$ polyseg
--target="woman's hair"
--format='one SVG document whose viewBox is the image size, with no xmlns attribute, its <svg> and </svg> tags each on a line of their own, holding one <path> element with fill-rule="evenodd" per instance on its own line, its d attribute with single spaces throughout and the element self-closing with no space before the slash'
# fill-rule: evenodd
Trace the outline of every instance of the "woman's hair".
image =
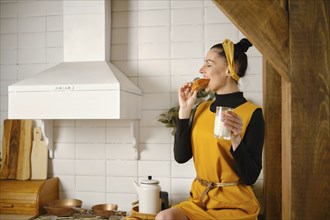
<svg viewBox="0 0 330 220">
<path fill-rule="evenodd" d="M 244 76 L 248 65 L 246 53 L 249 47 L 253 46 L 252 45 L 248 39 L 244 38 L 234 45 L 234 62 L 238 69 L 236 70 L 239 77 L 243 77 Z M 226 57 L 222 44 L 220 43 L 221 44 L 217 44 L 211 47 L 211 49 L 218 49 L 218 54 L 220 57 L 224 57 L 226 60 Z"/>
</svg>

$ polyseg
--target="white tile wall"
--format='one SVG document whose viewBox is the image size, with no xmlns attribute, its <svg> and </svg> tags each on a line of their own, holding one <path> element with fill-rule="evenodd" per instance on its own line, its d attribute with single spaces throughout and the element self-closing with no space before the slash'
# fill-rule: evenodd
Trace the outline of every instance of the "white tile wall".
<svg viewBox="0 0 330 220">
<path fill-rule="evenodd" d="M 138 12 L 138 26 L 165 26 L 169 25 L 169 21 L 170 15 L 169 10 L 146 10 L 144 11 L 142 10 Z"/>
<path fill-rule="evenodd" d="M 177 104 L 177 90 L 180 85 L 198 76 L 198 71 L 210 46 L 227 38 L 237 41 L 244 36 L 211 1 L 205 0 L 184 1 L 174 0 L 155 1 L 133 0 L 124 1 L 112 0 L 112 44 L 111 61 L 144 90 L 142 119 L 138 123 L 138 152 L 139 160 L 134 159 L 136 155 L 133 146 L 133 139 L 130 134 L 129 121 L 99 120 L 54 120 L 54 158 L 49 160 L 49 176 L 58 176 L 61 181 L 60 189 L 62 197 L 74 197 L 82 199 L 86 208 L 98 203 L 118 203 L 119 209 L 129 211 L 132 202 L 138 200 L 132 183 L 150 175 L 160 180 L 161 188 L 170 193 L 170 202 L 174 204 L 187 198 L 190 186 L 195 174 L 192 160 L 185 164 L 177 164 L 173 158 L 173 137 L 170 129 L 164 127 L 158 120 L 158 116 Z M 63 37 L 62 0 L 46 1 L 20 0 L 22 1 L 0 1 L 1 19 L 0 39 L 1 69 L 1 123 L 8 116 L 7 89 L 8 85 L 37 73 L 63 60 Z M 241 82 L 241 88 L 245 93 L 246 97 L 262 106 L 262 57 L 257 49 L 251 47 L 248 53 L 250 65 L 246 76 Z M 100 8 L 87 6 L 90 2 L 82 1 L 79 7 L 72 5 L 72 12 L 87 13 L 85 9 L 92 10 L 100 10 Z M 262 174 L 254 187 L 258 198 L 262 203 L 262 187 L 263 179 Z"/>
<path fill-rule="evenodd" d="M 37 73 L 45 69 L 46 68 L 46 64 L 45 63 L 41 63 L 37 64 L 27 63 L 29 64 L 21 64 L 17 66 L 18 65 L 15 65 L 17 72 L 17 79 L 20 80 L 24 79 Z"/>
<path fill-rule="evenodd" d="M 1 25 L 0 29 L 2 34 L 11 33 L 17 33 L 17 28 L 18 30 L 17 24 L 17 20 L 19 19 L 15 18 L 1 18 Z"/>
<path fill-rule="evenodd" d="M 194 25 L 203 24 L 203 7 L 198 7 L 200 8 L 188 8 L 172 9 L 171 12 L 171 24 L 174 25 Z"/>
<path fill-rule="evenodd" d="M 1 37 L 1 49 L 8 49 L 17 48 L 17 34 L 3 34 Z"/>
</svg>

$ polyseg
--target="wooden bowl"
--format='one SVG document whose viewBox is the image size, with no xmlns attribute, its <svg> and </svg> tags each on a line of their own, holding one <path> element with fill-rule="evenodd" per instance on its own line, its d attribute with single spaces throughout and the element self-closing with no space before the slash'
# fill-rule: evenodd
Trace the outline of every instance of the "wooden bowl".
<svg viewBox="0 0 330 220">
<path fill-rule="evenodd" d="M 95 215 L 103 217 L 109 217 L 114 214 L 117 209 L 118 209 L 118 205 L 114 204 L 97 204 L 99 205 L 95 205 L 92 207 L 92 211 L 96 214 Z"/>
</svg>

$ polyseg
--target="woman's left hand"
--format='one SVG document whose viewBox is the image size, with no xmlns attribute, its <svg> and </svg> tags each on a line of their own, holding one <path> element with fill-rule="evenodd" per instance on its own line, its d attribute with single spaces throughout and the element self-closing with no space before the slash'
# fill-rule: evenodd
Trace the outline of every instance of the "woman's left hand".
<svg viewBox="0 0 330 220">
<path fill-rule="evenodd" d="M 233 150 L 235 151 L 241 141 L 241 139 L 240 135 L 243 129 L 243 124 L 242 120 L 236 113 L 232 111 L 228 111 L 223 117 L 222 119 L 224 123 L 224 124 L 231 132 L 231 139 Z"/>
</svg>

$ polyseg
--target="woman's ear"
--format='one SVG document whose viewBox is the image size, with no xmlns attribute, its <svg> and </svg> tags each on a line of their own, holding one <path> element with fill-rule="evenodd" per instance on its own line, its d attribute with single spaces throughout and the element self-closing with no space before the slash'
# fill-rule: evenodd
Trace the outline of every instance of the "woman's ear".
<svg viewBox="0 0 330 220">
<path fill-rule="evenodd" d="M 227 77 L 231 75 L 230 74 L 229 68 L 226 68 L 225 73 L 225 74 Z"/>
<path fill-rule="evenodd" d="M 229 68 L 227 67 L 225 71 L 227 77 L 230 77 L 228 76 L 232 77 L 231 76 Z M 238 68 L 238 67 L 235 63 L 234 68 L 234 70 L 237 74 Z"/>
</svg>

